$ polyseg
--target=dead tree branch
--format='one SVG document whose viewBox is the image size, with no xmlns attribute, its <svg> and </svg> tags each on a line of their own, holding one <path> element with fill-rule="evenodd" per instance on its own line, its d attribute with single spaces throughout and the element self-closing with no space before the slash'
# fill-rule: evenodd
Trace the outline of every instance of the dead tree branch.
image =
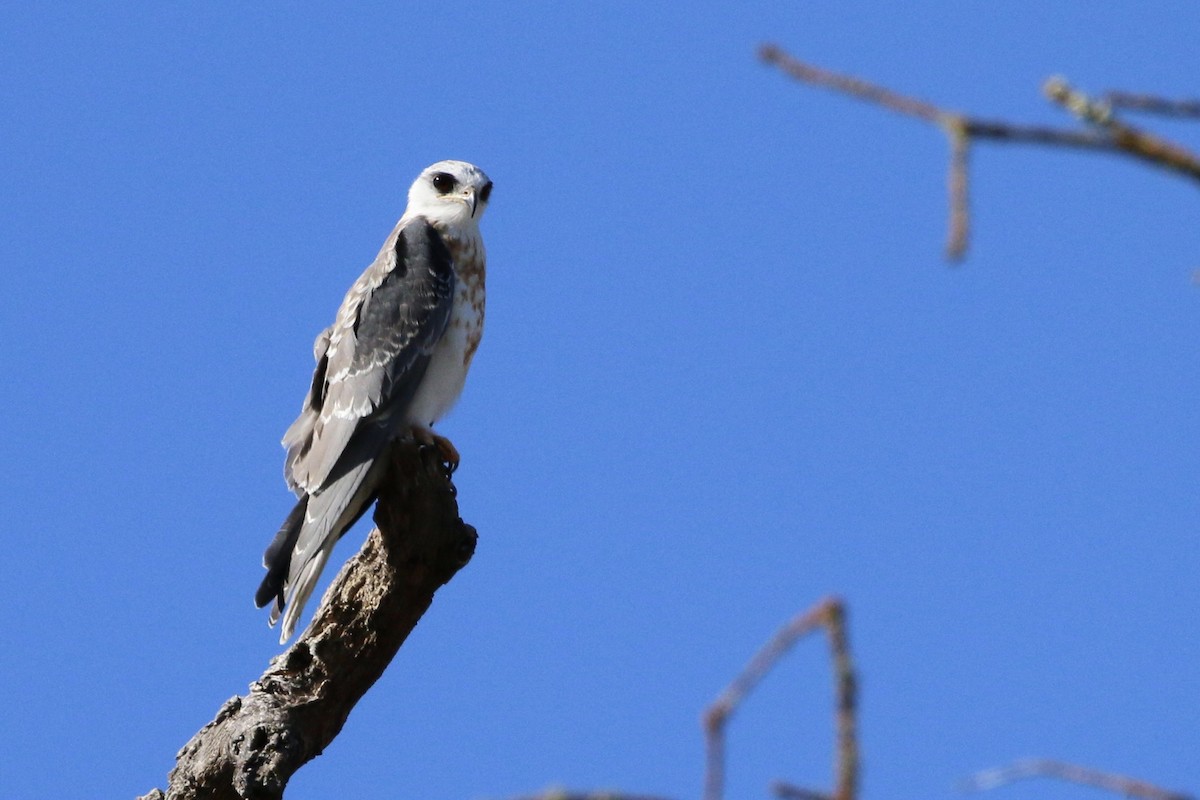
<svg viewBox="0 0 1200 800">
<path fill-rule="evenodd" d="M 760 58 L 796 80 L 842 93 L 940 127 L 950 139 L 951 151 L 948 181 L 950 220 L 946 254 L 951 261 L 961 260 L 967 250 L 969 226 L 969 157 L 971 144 L 981 140 L 1089 149 L 1125 155 L 1200 182 L 1200 157 L 1178 144 L 1129 125 L 1117 118 L 1113 109 L 1122 108 L 1181 117 L 1200 117 L 1200 102 L 1171 100 L 1112 91 L 1095 100 L 1069 86 L 1062 78 L 1052 78 L 1044 87 L 1045 94 L 1089 125 L 1084 130 L 1021 125 L 975 117 L 943 109 L 931 103 L 906 96 L 867 81 L 822 69 L 795 59 L 777 46 L 769 43 L 759 49 Z"/>
<path fill-rule="evenodd" d="M 1098 788 L 1129 797 L 1145 800 L 1195 800 L 1192 796 L 1182 793 L 1169 791 L 1147 782 L 1119 775 L 1099 771 L 1065 762 L 1042 759 L 1026 759 L 1008 766 L 980 772 L 963 782 L 962 787 L 965 791 L 981 791 L 996 788 L 1019 780 L 1037 777 L 1046 777 Z"/>
<path fill-rule="evenodd" d="M 721 800 L 724 792 L 725 727 L 733 713 L 766 675 L 797 641 L 818 628 L 825 628 L 833 658 L 836 704 L 835 716 L 836 736 L 835 790 L 833 794 L 811 791 L 777 781 L 772 788 L 778 797 L 802 800 L 854 800 L 857 791 L 859 758 L 856 735 L 856 680 L 847 642 L 844 604 L 839 598 L 829 597 L 789 621 L 754 657 L 704 714 L 707 751 L 704 798 L 708 800 Z M 523 796 L 511 800 L 667 800 L 661 797 L 612 792 L 573 792 L 552 788 L 542 794 Z"/>
<path fill-rule="evenodd" d="M 771 788 L 774 795 L 782 800 L 831 800 L 831 796 L 825 793 L 820 792 L 800 787 L 782 781 L 778 781 L 773 784 Z"/>
<path fill-rule="evenodd" d="M 835 726 L 836 730 L 835 787 L 831 794 L 800 789 L 787 784 L 776 784 L 775 792 L 783 797 L 825 798 L 829 800 L 854 800 L 857 793 L 859 764 L 856 730 L 857 684 L 845 629 L 845 608 L 841 600 L 835 597 L 826 599 L 791 620 L 755 655 L 744 669 L 709 708 L 703 718 L 707 737 L 707 757 L 704 800 L 721 800 L 724 794 L 725 728 L 730 717 L 754 688 L 797 641 L 818 628 L 825 628 L 832 656 L 835 685 Z"/>
<path fill-rule="evenodd" d="M 1155 114 L 1169 117 L 1190 118 L 1200 118 L 1200 100 L 1173 100 L 1150 95 L 1118 91 L 1109 91 L 1101 95 L 1101 100 L 1114 108 L 1119 108 L 1142 113 Z"/>
<path fill-rule="evenodd" d="M 476 540 L 475 530 L 460 519 L 453 486 L 431 448 L 406 445 L 394 448 L 389 476 L 373 517 L 377 525 L 358 554 L 346 563 L 328 590 L 310 626 L 290 648 L 272 662 L 246 695 L 231 698 L 179 753 L 166 793 L 156 789 L 141 800 L 236 800 L 240 798 L 278 800 L 291 776 L 303 765 L 320 754 L 338 734 L 354 706 L 382 674 L 431 603 L 435 592 L 472 558 Z"/>
<path fill-rule="evenodd" d="M 669 800 L 658 796 L 630 794 L 619 792 L 598 791 L 594 792 L 576 792 L 559 789 L 552 789 L 537 795 L 526 795 L 514 798 L 510 800 Z"/>
<path fill-rule="evenodd" d="M 1047 97 L 1065 108 L 1086 123 L 1096 126 L 1104 135 L 1111 149 L 1193 179 L 1200 181 L 1200 159 L 1182 146 L 1131 126 L 1118 119 L 1111 104 L 1091 98 L 1071 86 L 1062 77 L 1053 77 L 1044 83 L 1043 90 Z"/>
</svg>

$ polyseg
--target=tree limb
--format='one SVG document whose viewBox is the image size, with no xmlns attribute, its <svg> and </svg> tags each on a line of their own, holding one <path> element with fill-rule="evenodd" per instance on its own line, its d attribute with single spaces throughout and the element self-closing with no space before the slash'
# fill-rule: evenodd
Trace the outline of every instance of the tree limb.
<svg viewBox="0 0 1200 800">
<path fill-rule="evenodd" d="M 854 800 L 857 794 L 859 767 L 859 752 L 856 733 L 857 681 L 846 634 L 844 603 L 839 597 L 828 597 L 788 622 L 760 650 L 703 715 L 706 734 L 706 763 L 704 800 L 720 800 L 724 797 L 725 729 L 731 715 L 780 659 L 800 639 L 819 628 L 825 628 L 830 648 L 835 682 L 835 787 L 832 793 L 815 792 L 784 783 L 776 783 L 773 790 L 781 797 L 826 798 L 830 800 Z"/>
<path fill-rule="evenodd" d="M 1062 77 L 1055 77 L 1044 82 L 1043 91 L 1048 98 L 1062 106 L 1085 122 L 1096 126 L 1103 134 L 1109 148 L 1146 162 L 1172 171 L 1200 182 L 1200 158 L 1178 144 L 1136 128 L 1118 119 L 1110 102 L 1095 100 L 1071 86 Z M 1148 108 L 1150 98 L 1141 95 L 1140 99 Z M 1120 93 L 1108 93 L 1121 99 L 1130 97 Z"/>
<path fill-rule="evenodd" d="M 1200 102 L 1172 100 L 1112 91 L 1095 100 L 1073 88 L 1060 78 L 1051 78 L 1043 87 L 1044 94 L 1089 125 L 1083 129 L 1063 129 L 1054 127 L 1022 125 L 970 116 L 941 108 L 929 102 L 907 96 L 858 78 L 835 73 L 798 60 L 771 43 L 759 48 L 759 58 L 800 82 L 834 90 L 940 127 L 950 140 L 951 152 L 948 182 L 950 221 L 946 254 L 951 261 L 958 261 L 966 254 L 969 226 L 969 157 L 971 144 L 981 140 L 1079 148 L 1125 155 L 1200 183 L 1200 157 L 1180 145 L 1116 119 L 1114 108 L 1181 117 L 1200 117 Z"/>
<path fill-rule="evenodd" d="M 578 792 L 561 789 L 550 789 L 540 794 L 515 797 L 510 800 L 669 800 L 659 796 L 631 794 L 607 791 L 588 791 Z"/>
<path fill-rule="evenodd" d="M 274 660 L 245 696 L 233 696 L 178 754 L 166 793 L 156 789 L 140 800 L 234 800 L 238 798 L 278 800 L 291 776 L 332 742 L 355 705 L 381 675 L 431 603 L 435 592 L 471 559 L 476 543 L 476 531 L 459 518 L 454 488 L 433 449 L 405 443 L 393 448 L 392 463 L 374 515 L 376 526 L 360 551 L 344 565 L 325 595 L 310 626 L 290 648 Z"/>
<path fill-rule="evenodd" d="M 1106 92 L 1102 95 L 1102 100 L 1114 108 L 1121 108 L 1142 113 L 1155 114 L 1171 117 L 1192 118 L 1200 118 L 1200 101 L 1169 99 L 1151 95 L 1114 90 Z"/>
<path fill-rule="evenodd" d="M 1018 780 L 1036 777 L 1046 777 L 1098 788 L 1128 797 L 1143 800 L 1195 800 L 1191 795 L 1167 790 L 1145 781 L 1105 772 L 1065 762 L 1045 759 L 1026 759 L 1005 767 L 980 772 L 963 782 L 962 787 L 963 791 L 982 791 L 992 789 Z"/>
</svg>

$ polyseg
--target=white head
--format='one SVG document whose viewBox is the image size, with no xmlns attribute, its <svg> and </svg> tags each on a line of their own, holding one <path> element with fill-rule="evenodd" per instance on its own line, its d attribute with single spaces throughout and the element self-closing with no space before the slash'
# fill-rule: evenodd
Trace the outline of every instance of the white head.
<svg viewBox="0 0 1200 800">
<path fill-rule="evenodd" d="M 492 188 L 492 181 L 478 167 L 463 161 L 446 160 L 438 162 L 426 168 L 409 189 L 406 217 L 421 215 L 434 223 L 455 227 L 467 224 L 477 224 L 487 206 Z"/>
</svg>

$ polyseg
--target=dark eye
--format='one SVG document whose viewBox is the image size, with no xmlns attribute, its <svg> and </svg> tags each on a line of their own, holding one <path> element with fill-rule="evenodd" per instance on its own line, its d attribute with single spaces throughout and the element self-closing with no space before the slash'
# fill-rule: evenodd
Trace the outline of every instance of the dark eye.
<svg viewBox="0 0 1200 800">
<path fill-rule="evenodd" d="M 479 194 L 479 198 L 486 204 L 489 200 L 493 185 L 493 184 L 490 180 L 482 189 Z"/>
<path fill-rule="evenodd" d="M 431 181 L 436 191 L 440 194 L 447 194 L 455 187 L 456 182 L 453 176 L 448 173 L 442 172 L 438 172 L 431 175 Z"/>
</svg>

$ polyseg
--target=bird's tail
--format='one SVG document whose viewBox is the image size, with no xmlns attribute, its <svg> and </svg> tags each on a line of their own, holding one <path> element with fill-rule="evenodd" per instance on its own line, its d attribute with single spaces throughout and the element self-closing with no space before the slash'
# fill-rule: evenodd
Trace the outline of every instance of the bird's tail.
<svg viewBox="0 0 1200 800">
<path fill-rule="evenodd" d="M 326 542 L 316 554 L 304 565 L 299 574 L 288 589 L 287 606 L 284 612 L 280 636 L 280 644 L 284 644 L 291 637 L 306 604 L 311 595 L 336 543 L 336 538 Z M 272 611 L 272 626 L 278 617 L 277 611 Z"/>
<path fill-rule="evenodd" d="M 286 583 L 290 569 L 293 551 L 303 524 L 309 498 L 306 493 L 299 501 L 290 513 L 264 553 L 263 566 L 268 570 L 255 595 L 256 606 L 260 608 L 275 600 L 269 622 L 273 626 L 278 619 L 284 607 Z"/>
<path fill-rule="evenodd" d="M 375 498 L 375 487 L 388 462 L 386 458 L 376 458 L 353 465 L 317 494 L 305 495 L 291 512 L 264 555 L 264 563 L 269 571 L 255 597 L 260 607 L 274 599 L 270 620 L 272 626 L 282 617 L 281 643 L 285 643 L 293 633 L 297 622 L 339 537 L 364 514 Z"/>
</svg>

